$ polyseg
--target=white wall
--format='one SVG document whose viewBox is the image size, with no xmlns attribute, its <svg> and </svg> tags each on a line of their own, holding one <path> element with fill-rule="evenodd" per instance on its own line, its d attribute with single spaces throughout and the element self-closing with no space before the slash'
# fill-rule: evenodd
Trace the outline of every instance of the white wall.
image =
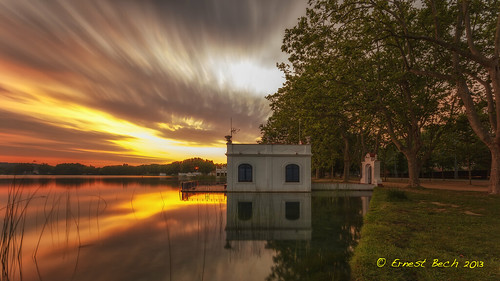
<svg viewBox="0 0 500 281">
<path fill-rule="evenodd" d="M 307 192 L 311 191 L 311 149 L 310 145 L 281 145 L 247 144 L 227 144 L 227 167 L 228 171 L 227 182 L 227 191 L 262 192 Z M 238 182 L 238 165 L 247 163 L 253 166 L 253 178 L 252 182 Z M 285 167 L 289 164 L 295 164 L 299 166 L 299 182 L 285 182 Z"/>
<path fill-rule="evenodd" d="M 365 184 L 373 184 L 378 185 L 382 183 L 382 180 L 380 174 L 380 161 L 378 160 L 376 155 L 371 155 L 369 152 L 365 157 L 364 161 L 361 163 L 362 167 L 360 183 Z M 371 171 L 371 175 L 367 174 Z"/>
</svg>

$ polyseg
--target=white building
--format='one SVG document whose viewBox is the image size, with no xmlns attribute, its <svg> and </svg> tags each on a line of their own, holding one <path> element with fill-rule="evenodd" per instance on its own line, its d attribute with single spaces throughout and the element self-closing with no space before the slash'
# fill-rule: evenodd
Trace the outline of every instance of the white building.
<svg viewBox="0 0 500 281">
<path fill-rule="evenodd" d="M 193 177 L 202 175 L 202 173 L 200 172 L 191 172 L 183 173 L 179 172 L 178 175 L 178 177 Z"/>
<path fill-rule="evenodd" d="M 363 162 L 362 163 L 362 176 L 360 180 L 360 183 L 365 184 L 371 184 L 378 185 L 382 184 L 382 180 L 380 176 L 380 162 L 377 158 L 376 154 L 371 153 L 367 153 Z"/>
<path fill-rule="evenodd" d="M 215 173 L 216 177 L 227 177 L 227 168 L 228 167 L 224 166 L 220 168 L 216 168 L 216 172 Z"/>
<path fill-rule="evenodd" d="M 233 144 L 229 142 L 227 145 L 227 191 L 262 192 L 311 192 L 311 145 L 305 145 L 258 144 Z"/>
</svg>

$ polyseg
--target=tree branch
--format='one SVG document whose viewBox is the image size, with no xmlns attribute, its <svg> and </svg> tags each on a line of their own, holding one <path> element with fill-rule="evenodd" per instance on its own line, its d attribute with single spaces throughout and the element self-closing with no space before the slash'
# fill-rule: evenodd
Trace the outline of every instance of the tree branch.
<svg viewBox="0 0 500 281">
<path fill-rule="evenodd" d="M 417 75 L 421 75 L 431 77 L 438 78 L 436 79 L 448 81 L 454 83 L 455 81 L 454 77 L 451 75 L 444 74 L 437 72 L 422 70 L 414 69 L 410 69 L 409 72 Z"/>
<path fill-rule="evenodd" d="M 474 131 L 483 142 L 488 145 L 492 143 L 492 140 L 490 136 L 482 125 L 477 112 L 475 106 L 474 102 L 470 94 L 468 86 L 466 81 L 463 76 L 463 72 L 460 65 L 460 58 L 458 53 L 454 52 L 452 57 L 452 61 L 455 74 L 454 73 L 457 92 L 463 103 L 466 110 L 466 114 L 471 126 Z M 458 10 L 456 24 L 455 28 L 454 43 L 458 45 L 460 38 L 463 33 L 464 28 L 462 15 L 463 17 L 462 9 L 463 7 L 459 5 Z"/>
<path fill-rule="evenodd" d="M 494 57 L 498 59 L 498 58 L 500 54 L 500 12 L 499 10 L 498 14 L 496 26 L 495 38 L 495 42 Z"/>
<path fill-rule="evenodd" d="M 414 35 L 408 34 L 401 37 L 404 37 L 415 40 L 420 40 L 435 44 L 444 48 L 452 52 L 469 59 L 482 65 L 486 67 L 492 67 L 495 62 L 491 59 L 480 56 L 475 55 L 470 52 L 465 51 L 459 48 L 457 44 L 449 43 L 440 39 L 436 39 L 431 37 L 426 36 Z"/>
<path fill-rule="evenodd" d="M 493 131 L 497 131 L 497 126 L 500 122 L 500 115 L 495 116 L 496 114 L 495 108 L 495 104 L 493 96 L 492 88 L 489 82 L 484 80 L 480 78 L 476 75 L 470 72 L 466 72 L 468 75 L 478 82 L 484 87 L 486 96 L 488 112 L 488 115 L 491 127 Z"/>
<path fill-rule="evenodd" d="M 471 53 L 479 58 L 484 61 L 488 61 L 488 59 L 482 54 L 478 51 L 474 43 L 471 27 L 470 18 L 470 14 L 467 0 L 463 0 L 462 3 L 462 7 L 464 15 L 464 25 L 466 33 L 467 44 Z"/>
<path fill-rule="evenodd" d="M 434 22 L 434 27 L 435 25 L 434 32 L 435 30 L 434 34 L 436 40 L 437 39 L 441 38 L 440 34 L 439 33 L 440 27 L 438 19 L 436 5 L 434 0 L 431 0 L 430 3 L 430 4 L 432 11 Z"/>
<path fill-rule="evenodd" d="M 468 87 L 464 79 L 459 79 L 458 83 L 457 91 L 463 103 L 466 110 L 466 114 L 471 126 L 474 131 L 483 142 L 488 145 L 491 145 L 492 139 L 483 126 L 481 122 L 472 99 L 469 92 Z"/>
<path fill-rule="evenodd" d="M 385 117 L 386 115 L 387 122 L 386 120 L 387 127 L 387 131 L 390 136 L 392 141 L 398 149 L 399 151 L 403 152 L 407 152 L 407 147 L 404 146 L 398 139 L 395 133 L 395 131 L 390 117 L 386 109 L 384 108 L 383 110 Z"/>
</svg>

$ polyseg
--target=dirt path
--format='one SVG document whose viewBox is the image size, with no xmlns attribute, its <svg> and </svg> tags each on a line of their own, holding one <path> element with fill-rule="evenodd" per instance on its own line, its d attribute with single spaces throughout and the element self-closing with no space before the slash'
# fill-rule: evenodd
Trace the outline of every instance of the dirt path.
<svg viewBox="0 0 500 281">
<path fill-rule="evenodd" d="M 433 189 L 453 190 L 460 191 L 471 191 L 488 192 L 488 180 L 472 180 L 472 184 L 470 185 L 468 180 L 458 180 L 448 179 L 444 180 L 440 179 L 420 179 L 422 187 Z M 408 179 L 402 178 L 388 178 L 386 182 L 384 178 L 382 185 L 389 187 L 405 187 L 408 183 Z M 330 179 L 314 179 L 313 182 L 331 182 L 333 181 Z M 359 183 L 359 178 L 351 178 L 350 181 L 352 183 Z M 342 182 L 337 179 L 332 182 Z"/>
<path fill-rule="evenodd" d="M 468 180 L 456 180 L 426 179 L 421 179 L 421 185 L 426 188 L 435 189 L 451 190 L 464 191 L 473 191 L 488 192 L 488 180 L 473 180 L 471 185 Z M 395 187 L 399 187 L 407 185 L 407 179 L 388 179 L 388 181 L 383 183 L 384 186 Z"/>
</svg>

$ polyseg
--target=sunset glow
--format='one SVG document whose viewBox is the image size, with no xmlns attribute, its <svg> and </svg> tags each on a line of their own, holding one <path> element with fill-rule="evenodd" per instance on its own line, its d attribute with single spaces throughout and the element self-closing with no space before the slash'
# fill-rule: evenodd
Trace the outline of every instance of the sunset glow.
<svg viewBox="0 0 500 281">
<path fill-rule="evenodd" d="M 187 4 L 152 1 L 135 1 L 131 2 L 101 1 L 95 3 L 84 1 L 73 2 L 61 1 L 41 2 L 4 0 L 0 2 L 0 99 L 0 162 L 33 162 L 55 164 L 63 162 L 78 162 L 91 165 L 166 163 L 193 157 L 200 157 L 225 163 L 225 136 L 229 131 L 229 119 L 240 131 L 233 139 L 237 142 L 255 142 L 259 136 L 258 126 L 266 120 L 270 110 L 264 96 L 275 92 L 284 82 L 283 74 L 275 67 L 275 63 L 287 60 L 279 50 L 285 29 L 292 26 L 305 7 L 303 1 L 278 1 L 272 4 L 243 1 L 237 4 L 226 0 L 221 6 L 204 2 Z"/>
<path fill-rule="evenodd" d="M 113 217 L 108 218 L 111 221 L 123 221 L 125 219 L 131 219 L 138 220 L 147 218 L 157 214 L 171 210 L 182 208 L 183 206 L 194 205 L 212 205 L 226 202 L 225 194 L 210 194 L 211 197 L 216 196 L 219 201 L 205 201 L 201 200 L 187 201 L 181 201 L 179 197 L 179 192 L 176 190 L 170 190 L 159 193 L 153 193 L 139 194 L 135 196 L 131 200 L 117 207 L 116 212 L 120 214 L 121 218 Z M 203 197 L 209 194 L 197 194 L 194 196 Z"/>
</svg>

